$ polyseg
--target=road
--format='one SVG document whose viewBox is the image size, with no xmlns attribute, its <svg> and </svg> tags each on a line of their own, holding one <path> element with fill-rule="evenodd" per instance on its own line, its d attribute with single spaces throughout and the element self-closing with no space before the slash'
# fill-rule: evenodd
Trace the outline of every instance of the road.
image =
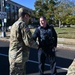
<svg viewBox="0 0 75 75">
<path fill-rule="evenodd" d="M 75 51 L 64 49 L 66 50 L 61 49 L 57 49 L 56 52 L 56 54 L 57 58 L 56 56 L 57 65 L 57 69 L 58 75 L 66 75 L 67 69 L 68 67 L 71 63 L 75 56 Z M 37 50 L 31 48 L 30 51 L 30 56 L 28 62 L 25 64 L 27 65 L 26 68 L 27 72 L 26 70 L 27 74 L 28 75 L 38 75 L 38 67 L 37 54 Z M 9 47 L 0 47 L 0 75 L 9 75 L 9 66 L 8 57 L 8 53 Z M 49 67 L 49 63 L 47 58 L 45 66 L 45 75 L 50 75 Z"/>
</svg>

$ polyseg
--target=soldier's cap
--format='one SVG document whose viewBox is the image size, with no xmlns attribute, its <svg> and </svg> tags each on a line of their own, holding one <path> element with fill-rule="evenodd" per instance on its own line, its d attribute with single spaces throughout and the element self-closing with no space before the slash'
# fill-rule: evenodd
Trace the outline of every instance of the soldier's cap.
<svg viewBox="0 0 75 75">
<path fill-rule="evenodd" d="M 30 16 L 29 12 L 26 11 L 24 7 L 21 7 L 19 10 L 19 14 L 21 15 L 25 15 L 26 14 Z"/>
<path fill-rule="evenodd" d="M 24 13 L 28 15 L 31 16 L 28 12 L 27 12 Z"/>
</svg>

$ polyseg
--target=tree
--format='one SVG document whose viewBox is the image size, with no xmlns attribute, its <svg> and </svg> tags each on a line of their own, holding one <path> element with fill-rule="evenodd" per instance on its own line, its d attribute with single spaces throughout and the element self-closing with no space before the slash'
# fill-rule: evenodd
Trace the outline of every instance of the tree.
<svg viewBox="0 0 75 75">
<path fill-rule="evenodd" d="M 75 16 L 68 16 L 65 20 L 66 24 L 71 25 L 69 24 L 75 25 Z"/>
<path fill-rule="evenodd" d="M 59 6 L 58 6 L 56 11 L 54 12 L 56 13 L 55 16 L 56 20 L 59 20 L 59 27 L 61 27 L 61 23 L 64 23 L 64 20 L 67 16 L 72 15 L 72 8 L 73 4 L 74 3 L 70 2 L 70 0 L 60 0 Z"/>
<path fill-rule="evenodd" d="M 74 16 L 75 14 L 75 6 L 73 2 L 70 1 L 72 0 L 36 0 L 35 4 L 34 5 L 36 13 L 36 17 L 39 18 L 39 17 L 44 15 L 45 17 L 46 15 L 47 20 L 49 23 L 53 23 L 56 22 L 56 24 L 59 20 L 59 27 L 61 27 L 61 23 L 62 24 L 66 23 L 65 19 L 66 20 L 68 16 Z"/>
<path fill-rule="evenodd" d="M 36 16 L 39 17 L 42 15 L 42 16 L 46 16 L 48 22 L 49 22 L 51 18 L 49 17 L 52 17 L 54 15 L 55 7 L 56 9 L 55 5 L 57 4 L 57 0 L 37 0 L 34 5 L 36 12 Z"/>
</svg>

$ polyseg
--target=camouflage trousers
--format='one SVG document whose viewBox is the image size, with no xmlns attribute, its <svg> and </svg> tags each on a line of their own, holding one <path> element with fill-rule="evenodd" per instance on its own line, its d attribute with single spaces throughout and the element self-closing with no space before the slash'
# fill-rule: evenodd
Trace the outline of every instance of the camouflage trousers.
<svg viewBox="0 0 75 75">
<path fill-rule="evenodd" d="M 68 71 L 66 75 L 75 75 L 75 58 L 70 66 L 69 65 Z"/>
<path fill-rule="evenodd" d="M 20 61 L 16 61 L 11 59 L 9 59 L 10 67 L 10 74 L 8 75 L 26 75 L 26 63 L 28 59 L 27 57 L 24 57 L 25 60 L 21 60 L 21 63 Z"/>
<path fill-rule="evenodd" d="M 12 63 L 10 66 L 10 75 L 26 75 L 26 68 L 25 70 L 26 66 L 25 63 Z"/>
</svg>

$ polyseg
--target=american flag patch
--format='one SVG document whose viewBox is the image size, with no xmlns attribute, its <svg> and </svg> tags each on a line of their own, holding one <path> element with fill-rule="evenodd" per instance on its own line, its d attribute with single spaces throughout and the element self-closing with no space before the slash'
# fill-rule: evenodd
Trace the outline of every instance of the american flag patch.
<svg viewBox="0 0 75 75">
<path fill-rule="evenodd" d="M 29 31 L 31 29 L 27 28 L 26 27 L 26 31 Z"/>
</svg>

